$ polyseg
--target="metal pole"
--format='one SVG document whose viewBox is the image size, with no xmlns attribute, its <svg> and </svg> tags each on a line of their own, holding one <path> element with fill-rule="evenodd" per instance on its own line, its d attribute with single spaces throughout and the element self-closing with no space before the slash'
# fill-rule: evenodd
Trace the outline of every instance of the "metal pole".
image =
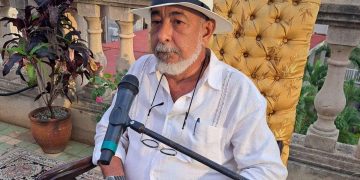
<svg viewBox="0 0 360 180">
<path fill-rule="evenodd" d="M 247 180 L 246 178 L 236 173 L 217 163 L 193 151 L 157 133 L 146 128 L 143 124 L 133 120 L 131 120 L 129 124 L 130 128 L 136 131 L 136 132 L 145 134 L 157 140 L 190 157 L 207 166 L 221 173 L 230 178 L 238 180 Z"/>
</svg>

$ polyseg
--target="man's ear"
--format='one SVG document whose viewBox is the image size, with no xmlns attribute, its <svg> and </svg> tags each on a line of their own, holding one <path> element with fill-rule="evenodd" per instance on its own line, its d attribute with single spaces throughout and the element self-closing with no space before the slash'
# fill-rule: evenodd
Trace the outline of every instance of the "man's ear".
<svg viewBox="0 0 360 180">
<path fill-rule="evenodd" d="M 203 24 L 203 31 L 204 29 L 202 36 L 203 42 L 206 47 L 207 47 L 210 40 L 213 35 L 214 31 L 216 27 L 216 24 L 214 20 L 210 19 L 211 20 L 206 20 Z"/>
</svg>

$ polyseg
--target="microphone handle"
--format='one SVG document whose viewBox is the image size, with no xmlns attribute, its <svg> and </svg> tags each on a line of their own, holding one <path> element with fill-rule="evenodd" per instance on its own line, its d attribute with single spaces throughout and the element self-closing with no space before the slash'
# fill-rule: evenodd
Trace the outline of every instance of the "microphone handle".
<svg viewBox="0 0 360 180">
<path fill-rule="evenodd" d="M 110 136 L 115 134 L 113 133 L 106 133 L 102 146 L 101 155 L 99 161 L 98 159 L 98 163 L 105 165 L 109 165 L 112 158 L 113 157 L 118 145 L 115 143 L 113 142 L 119 142 L 119 140 L 121 136 L 124 132 L 125 130 L 127 128 L 121 125 L 116 125 L 118 126 L 113 126 L 112 130 L 113 129 L 115 132 L 119 132 L 117 137 L 112 137 Z M 107 128 L 109 129 L 106 131 L 108 131 L 112 128 Z M 114 149 L 113 150 L 109 150 L 112 149 Z M 114 150 L 115 148 L 115 151 L 112 151 Z"/>
</svg>

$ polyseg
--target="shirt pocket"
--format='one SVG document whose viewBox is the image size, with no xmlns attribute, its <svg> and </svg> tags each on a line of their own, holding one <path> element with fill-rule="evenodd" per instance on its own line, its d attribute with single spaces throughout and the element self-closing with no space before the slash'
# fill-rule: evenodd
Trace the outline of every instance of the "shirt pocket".
<svg viewBox="0 0 360 180">
<path fill-rule="evenodd" d="M 226 132 L 225 128 L 212 126 L 204 123 L 193 121 L 189 121 L 192 123 L 187 123 L 186 128 L 183 129 L 181 135 L 181 144 L 186 147 L 199 154 L 209 159 L 218 163 L 222 163 L 221 162 L 223 151 L 222 141 L 225 133 Z M 199 162 L 181 153 L 178 153 L 177 157 L 182 160 L 191 163 L 199 163 Z"/>
</svg>

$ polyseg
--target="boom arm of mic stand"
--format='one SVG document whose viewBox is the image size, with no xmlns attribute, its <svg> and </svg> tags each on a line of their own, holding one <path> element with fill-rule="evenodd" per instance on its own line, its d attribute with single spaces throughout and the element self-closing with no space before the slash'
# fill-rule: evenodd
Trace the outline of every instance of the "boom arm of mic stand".
<svg viewBox="0 0 360 180">
<path fill-rule="evenodd" d="M 131 120 L 129 124 L 129 127 L 137 132 L 141 134 L 145 134 L 151 137 L 184 154 L 192 158 L 209 167 L 221 173 L 230 178 L 238 180 L 246 180 L 248 179 L 236 173 L 217 163 L 193 151 L 157 133 L 146 128 L 143 124 L 133 120 Z"/>
</svg>

